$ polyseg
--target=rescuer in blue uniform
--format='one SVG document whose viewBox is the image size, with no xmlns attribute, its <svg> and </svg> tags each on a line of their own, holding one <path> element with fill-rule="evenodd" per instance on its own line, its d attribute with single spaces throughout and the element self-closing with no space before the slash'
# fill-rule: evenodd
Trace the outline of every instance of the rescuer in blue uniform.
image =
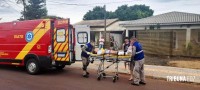
<svg viewBox="0 0 200 90">
<path fill-rule="evenodd" d="M 130 84 L 134 85 L 139 86 L 139 84 L 145 85 L 147 83 L 145 83 L 144 68 L 144 61 L 145 61 L 144 57 L 144 53 L 141 45 L 137 40 L 135 37 L 133 37 L 130 39 L 131 43 L 133 43 L 132 47 L 133 45 L 133 48 L 131 60 L 133 60 L 135 63 L 134 70 L 133 68 L 134 74 L 134 81 Z"/>
<path fill-rule="evenodd" d="M 90 63 L 89 58 L 90 54 L 93 52 L 95 47 L 94 46 L 94 42 L 92 41 L 89 43 L 85 44 L 82 48 L 81 59 L 82 57 L 83 69 L 82 67 L 83 71 L 83 77 L 89 78 L 87 77 L 89 77 L 89 73 L 87 71 L 87 67 L 89 64 Z"/>
</svg>

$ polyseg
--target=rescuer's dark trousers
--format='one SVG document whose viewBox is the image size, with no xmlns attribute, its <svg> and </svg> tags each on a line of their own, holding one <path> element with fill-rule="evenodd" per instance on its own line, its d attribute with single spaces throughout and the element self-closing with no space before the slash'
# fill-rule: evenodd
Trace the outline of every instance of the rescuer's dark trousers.
<svg viewBox="0 0 200 90">
<path fill-rule="evenodd" d="M 82 59 L 83 69 L 82 67 L 83 71 L 83 75 L 86 75 L 87 73 L 87 68 L 89 64 L 90 60 L 89 62 L 89 56 L 88 58 L 86 57 L 81 57 Z"/>
</svg>

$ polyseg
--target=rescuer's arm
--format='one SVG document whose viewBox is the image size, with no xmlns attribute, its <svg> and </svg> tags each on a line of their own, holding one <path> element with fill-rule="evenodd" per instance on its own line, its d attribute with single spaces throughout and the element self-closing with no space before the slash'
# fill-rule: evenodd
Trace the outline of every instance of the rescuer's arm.
<svg viewBox="0 0 200 90">
<path fill-rule="evenodd" d="M 123 43 L 122 46 L 122 50 L 124 50 L 124 47 L 125 43 Z"/>
<path fill-rule="evenodd" d="M 132 46 L 132 57 L 134 57 L 136 53 L 136 47 L 134 46 Z"/>
<path fill-rule="evenodd" d="M 88 53 L 86 50 L 88 47 L 89 46 L 85 45 L 82 47 L 82 50 L 83 52 Z"/>
<path fill-rule="evenodd" d="M 95 52 L 95 47 L 92 48 L 92 53 Z"/>
</svg>

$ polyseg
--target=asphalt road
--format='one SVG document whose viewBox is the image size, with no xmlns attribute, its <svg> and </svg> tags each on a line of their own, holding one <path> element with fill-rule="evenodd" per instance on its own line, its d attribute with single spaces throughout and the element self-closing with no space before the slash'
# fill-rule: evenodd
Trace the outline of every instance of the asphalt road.
<svg viewBox="0 0 200 90">
<path fill-rule="evenodd" d="M 136 86 L 132 86 L 130 81 L 128 81 L 128 75 L 120 74 L 120 79 L 115 83 L 113 83 L 111 78 L 107 78 L 100 81 L 97 81 L 96 76 L 96 71 L 94 70 L 89 70 L 90 74 L 90 78 L 84 78 L 81 76 L 82 72 L 80 68 L 68 67 L 67 67 L 63 70 L 58 71 L 56 70 L 49 70 L 45 71 L 39 75 L 28 75 L 24 69 L 11 66 L 2 66 L 1 64 L 0 69 L 0 90 L 200 90 L 200 85 L 189 84 L 173 82 L 168 82 L 164 80 L 159 80 L 155 79 L 147 78 L 147 85 Z"/>
</svg>

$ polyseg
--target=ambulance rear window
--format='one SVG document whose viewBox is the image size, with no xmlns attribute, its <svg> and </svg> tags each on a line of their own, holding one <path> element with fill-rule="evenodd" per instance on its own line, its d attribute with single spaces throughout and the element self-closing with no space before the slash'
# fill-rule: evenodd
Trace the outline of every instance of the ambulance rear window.
<svg viewBox="0 0 200 90">
<path fill-rule="evenodd" d="M 87 32 L 79 32 L 77 35 L 77 42 L 80 44 L 86 44 L 88 41 L 88 36 Z"/>
<path fill-rule="evenodd" d="M 61 43 L 65 42 L 66 38 L 66 33 L 65 29 L 58 29 L 56 33 L 56 41 L 60 43 Z"/>
</svg>

